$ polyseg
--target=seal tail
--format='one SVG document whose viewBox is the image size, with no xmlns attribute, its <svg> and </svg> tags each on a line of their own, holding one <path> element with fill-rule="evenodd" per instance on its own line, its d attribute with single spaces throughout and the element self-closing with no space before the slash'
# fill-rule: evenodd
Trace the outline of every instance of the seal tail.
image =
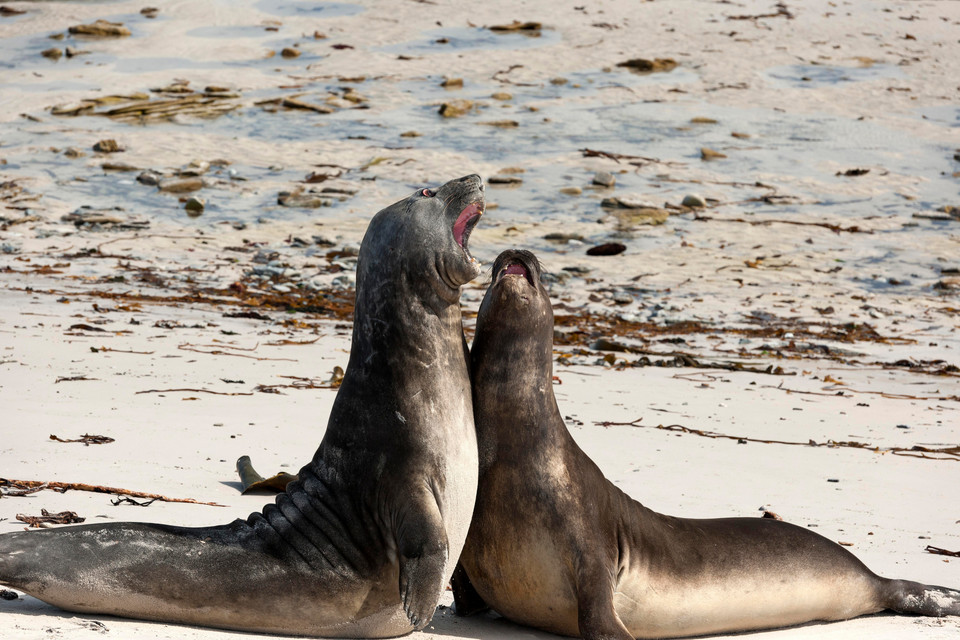
<svg viewBox="0 0 960 640">
<path fill-rule="evenodd" d="M 882 587 L 883 606 L 898 613 L 938 617 L 953 615 L 960 616 L 960 591 L 948 588 L 923 584 L 905 580 L 886 580 Z"/>
</svg>

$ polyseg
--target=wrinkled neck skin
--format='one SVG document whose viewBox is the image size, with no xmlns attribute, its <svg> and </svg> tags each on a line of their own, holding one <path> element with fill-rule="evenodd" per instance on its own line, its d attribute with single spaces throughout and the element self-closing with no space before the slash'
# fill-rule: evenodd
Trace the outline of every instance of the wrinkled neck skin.
<svg viewBox="0 0 960 640">
<path fill-rule="evenodd" d="M 522 458 L 556 442 L 558 432 L 566 434 L 552 388 L 552 360 L 553 314 L 547 294 L 540 288 L 535 290 L 519 277 L 507 277 L 489 288 L 480 309 L 471 355 L 471 372 L 475 418 L 480 456 L 481 474 L 496 461 L 507 462 L 516 458 Z"/>
</svg>

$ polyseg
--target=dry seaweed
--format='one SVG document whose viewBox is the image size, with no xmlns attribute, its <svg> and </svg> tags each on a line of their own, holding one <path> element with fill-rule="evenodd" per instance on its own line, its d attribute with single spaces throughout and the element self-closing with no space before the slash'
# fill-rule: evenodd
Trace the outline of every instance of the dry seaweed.
<svg viewBox="0 0 960 640">
<path fill-rule="evenodd" d="M 16 519 L 27 524 L 32 528 L 43 528 L 52 524 L 71 524 L 84 522 L 86 518 L 80 517 L 77 513 L 70 511 L 66 511 L 55 513 L 50 513 L 45 509 L 41 509 L 41 516 L 30 516 L 22 514 L 16 514 Z"/>
<path fill-rule="evenodd" d="M 105 444 L 114 442 L 115 440 L 110 437 L 99 435 L 84 434 L 78 439 L 63 439 L 53 434 L 48 437 L 52 440 L 63 443 L 82 443 L 86 446 L 93 444 Z"/>
<path fill-rule="evenodd" d="M 149 499 L 154 499 L 166 502 L 186 503 L 220 507 L 225 506 L 214 502 L 204 502 L 188 498 L 171 498 L 158 494 L 135 491 L 119 488 L 94 485 L 83 483 L 74 483 L 51 481 L 19 480 L 0 478 L 0 490 L 12 489 L 18 491 L 33 489 L 40 490 L 52 490 L 62 493 L 71 490 L 120 495 Z"/>
</svg>

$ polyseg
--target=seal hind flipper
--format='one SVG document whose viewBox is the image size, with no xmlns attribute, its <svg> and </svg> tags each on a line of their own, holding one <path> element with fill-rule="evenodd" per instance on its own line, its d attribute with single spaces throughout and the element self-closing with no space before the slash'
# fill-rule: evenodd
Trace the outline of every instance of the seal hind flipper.
<svg viewBox="0 0 960 640">
<path fill-rule="evenodd" d="M 960 591 L 948 588 L 920 583 L 906 580 L 890 579 L 885 579 L 882 588 L 883 603 L 886 608 L 902 614 L 910 614 L 937 617 L 941 617 L 949 615 L 960 615 Z"/>
<path fill-rule="evenodd" d="M 463 617 L 470 616 L 487 611 L 490 607 L 477 592 L 462 564 L 458 561 L 451 579 L 451 589 L 454 597 L 455 615 Z"/>
</svg>

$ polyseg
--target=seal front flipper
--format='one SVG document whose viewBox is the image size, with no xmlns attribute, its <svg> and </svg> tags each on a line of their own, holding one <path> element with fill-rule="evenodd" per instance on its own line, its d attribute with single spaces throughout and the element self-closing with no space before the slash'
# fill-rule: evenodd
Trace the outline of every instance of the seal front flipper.
<svg viewBox="0 0 960 640">
<path fill-rule="evenodd" d="M 407 512 L 401 515 L 396 531 L 399 566 L 399 590 L 404 609 L 412 625 L 418 630 L 423 629 L 432 618 L 446 583 L 445 574 L 449 550 L 442 518 L 435 496 L 432 492 L 424 491 L 408 508 Z"/>
<path fill-rule="evenodd" d="M 634 640 L 634 636 L 625 626 L 616 612 L 614 602 L 614 594 L 616 587 L 616 576 L 605 566 L 595 562 L 592 566 L 580 568 L 577 577 L 577 613 L 580 636 L 585 640 Z M 610 566 L 617 567 L 616 562 L 609 562 Z"/>
<path fill-rule="evenodd" d="M 474 615 L 490 609 L 490 607 L 477 592 L 462 564 L 458 561 L 451 579 L 451 589 L 453 593 L 456 615 L 463 617 Z"/>
</svg>

